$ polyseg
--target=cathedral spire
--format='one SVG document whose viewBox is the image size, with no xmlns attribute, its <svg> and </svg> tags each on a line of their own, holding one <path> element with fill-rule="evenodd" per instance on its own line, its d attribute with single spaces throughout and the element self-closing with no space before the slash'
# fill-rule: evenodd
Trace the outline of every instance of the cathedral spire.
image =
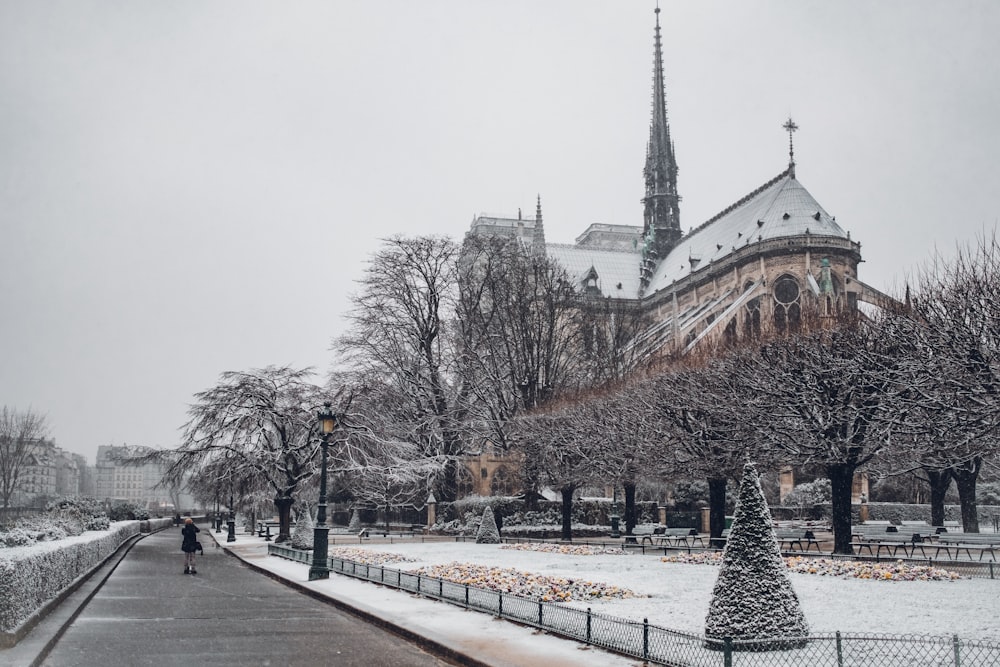
<svg viewBox="0 0 1000 667">
<path fill-rule="evenodd" d="M 537 199 L 535 223 L 533 233 L 532 244 L 532 248 L 534 252 L 541 254 L 545 254 L 545 240 L 540 195 L 538 193 Z"/>
<path fill-rule="evenodd" d="M 659 261 L 666 257 L 681 237 L 679 217 L 679 197 L 677 189 L 677 168 L 667 115 L 661 37 L 659 18 L 660 9 L 657 5 L 655 12 L 656 16 L 654 45 L 652 113 L 644 174 L 645 183 L 644 216 L 641 280 L 641 290 L 645 289 Z"/>
</svg>

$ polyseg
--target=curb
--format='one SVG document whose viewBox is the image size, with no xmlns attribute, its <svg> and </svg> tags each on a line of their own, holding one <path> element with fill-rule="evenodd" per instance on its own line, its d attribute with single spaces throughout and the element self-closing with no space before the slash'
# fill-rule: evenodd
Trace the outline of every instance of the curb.
<svg viewBox="0 0 1000 667">
<path fill-rule="evenodd" d="M 490 664 L 470 656 L 442 643 L 391 622 L 371 612 L 353 605 L 341 599 L 322 593 L 295 581 L 290 580 L 248 561 L 223 544 L 212 533 L 212 538 L 226 554 L 235 558 L 248 568 L 273 580 L 321 602 L 328 604 L 353 615 L 371 624 L 386 630 L 423 648 L 438 657 L 464 667 L 492 667 Z"/>
</svg>

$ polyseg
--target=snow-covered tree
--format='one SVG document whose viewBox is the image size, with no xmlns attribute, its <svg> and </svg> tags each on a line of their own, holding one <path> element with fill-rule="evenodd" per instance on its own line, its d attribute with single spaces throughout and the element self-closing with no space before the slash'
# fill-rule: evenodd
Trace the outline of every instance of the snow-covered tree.
<svg viewBox="0 0 1000 667">
<path fill-rule="evenodd" d="M 353 509 L 350 517 L 348 527 L 348 531 L 352 533 L 356 533 L 360 532 L 361 528 L 361 522 L 359 513 L 357 509 Z"/>
<path fill-rule="evenodd" d="M 22 411 L 5 405 L 0 410 L 0 499 L 4 507 L 8 507 L 15 492 L 19 486 L 22 472 L 26 467 L 37 444 L 47 433 L 47 421 L 45 416 L 35 412 L 30 408 Z"/>
<path fill-rule="evenodd" d="M 418 445 L 424 457 L 444 457 L 448 469 L 438 479 L 437 492 L 440 498 L 454 499 L 456 466 L 453 458 L 463 450 L 459 434 L 459 395 L 462 389 L 453 368 L 456 362 L 454 339 L 449 330 L 457 291 L 456 264 L 459 248 L 451 239 L 430 236 L 412 237 L 396 236 L 383 241 L 383 245 L 372 257 L 360 283 L 362 291 L 351 298 L 353 306 L 348 316 L 351 326 L 335 343 L 335 348 L 342 354 L 345 367 L 364 384 L 373 384 L 378 377 L 390 399 L 379 408 L 395 430 L 403 428 L 409 432 L 405 439 Z"/>
<path fill-rule="evenodd" d="M 166 485 L 184 483 L 197 495 L 189 483 L 192 473 L 214 468 L 219 473 L 208 476 L 221 485 L 222 497 L 230 489 L 239 490 L 245 484 L 254 489 L 267 487 L 279 516 L 279 534 L 275 542 L 290 540 L 290 519 L 294 496 L 300 485 L 315 474 L 318 447 L 316 411 L 328 396 L 323 390 L 309 382 L 312 370 L 270 366 L 243 372 L 224 372 L 216 386 L 195 394 L 196 401 L 189 410 L 190 420 L 184 427 L 183 442 L 177 449 L 167 451 L 161 455 L 167 467 L 163 480 Z"/>
<path fill-rule="evenodd" d="M 488 504 L 484 509 L 478 530 L 476 540 L 477 544 L 500 544 L 500 535 L 492 508 Z"/>
<path fill-rule="evenodd" d="M 788 576 L 771 523 L 771 515 L 762 491 L 758 474 L 753 464 L 747 464 L 744 469 L 735 513 L 718 578 L 715 585 L 706 621 L 705 634 L 710 638 L 781 640 L 767 645 L 774 648 L 786 648 L 799 642 L 783 640 L 808 636 L 808 625 Z"/>
<path fill-rule="evenodd" d="M 298 513 L 298 519 L 291 538 L 291 546 L 297 549 L 309 550 L 313 549 L 314 523 L 311 514 L 310 507 L 301 507 Z"/>
</svg>

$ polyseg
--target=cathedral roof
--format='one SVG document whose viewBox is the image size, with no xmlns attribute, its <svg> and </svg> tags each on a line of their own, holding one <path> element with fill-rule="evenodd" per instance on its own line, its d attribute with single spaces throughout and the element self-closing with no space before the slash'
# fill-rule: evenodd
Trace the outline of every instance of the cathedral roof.
<svg viewBox="0 0 1000 667">
<path fill-rule="evenodd" d="M 844 238 L 850 237 L 796 179 L 793 170 L 789 169 L 718 214 L 684 237 L 655 270 L 646 293 L 650 294 L 668 287 L 674 282 L 683 279 L 714 262 L 718 262 L 736 250 L 753 243 L 806 234 Z"/>
<path fill-rule="evenodd" d="M 638 252 L 630 252 L 587 246 L 549 243 L 545 245 L 546 254 L 560 264 L 567 272 L 579 289 L 593 269 L 597 276 L 597 285 L 603 297 L 637 299 L 640 278 L 639 267 L 641 257 Z"/>
</svg>

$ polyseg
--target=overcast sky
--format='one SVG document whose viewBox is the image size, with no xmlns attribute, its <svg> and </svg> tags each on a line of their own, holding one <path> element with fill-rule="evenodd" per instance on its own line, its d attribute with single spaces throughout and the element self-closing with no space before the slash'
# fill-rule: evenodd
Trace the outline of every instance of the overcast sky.
<svg viewBox="0 0 1000 667">
<path fill-rule="evenodd" d="M 475 214 L 532 213 L 540 193 L 548 241 L 569 243 L 592 222 L 642 225 L 642 174 L 651 100 L 654 2 L 648 0 L 348 2 L 2 0 L 0 15 L 0 404 L 46 413 L 57 445 L 92 458 L 104 443 L 176 447 L 192 394 L 213 385 L 221 372 L 285 364 L 328 370 L 335 359 L 330 349 L 368 256 L 391 234 L 440 234 L 461 238 Z M 729 2 L 663 2 L 661 16 L 669 116 L 679 165 L 682 227 L 696 226 L 783 170 L 789 157 L 783 123 L 790 114 L 800 127 L 795 140 L 798 179 L 862 246 L 861 280 L 888 291 L 936 250 L 947 253 L 997 225 L 1000 99 L 1000 2 L 736 0 Z"/>
</svg>

